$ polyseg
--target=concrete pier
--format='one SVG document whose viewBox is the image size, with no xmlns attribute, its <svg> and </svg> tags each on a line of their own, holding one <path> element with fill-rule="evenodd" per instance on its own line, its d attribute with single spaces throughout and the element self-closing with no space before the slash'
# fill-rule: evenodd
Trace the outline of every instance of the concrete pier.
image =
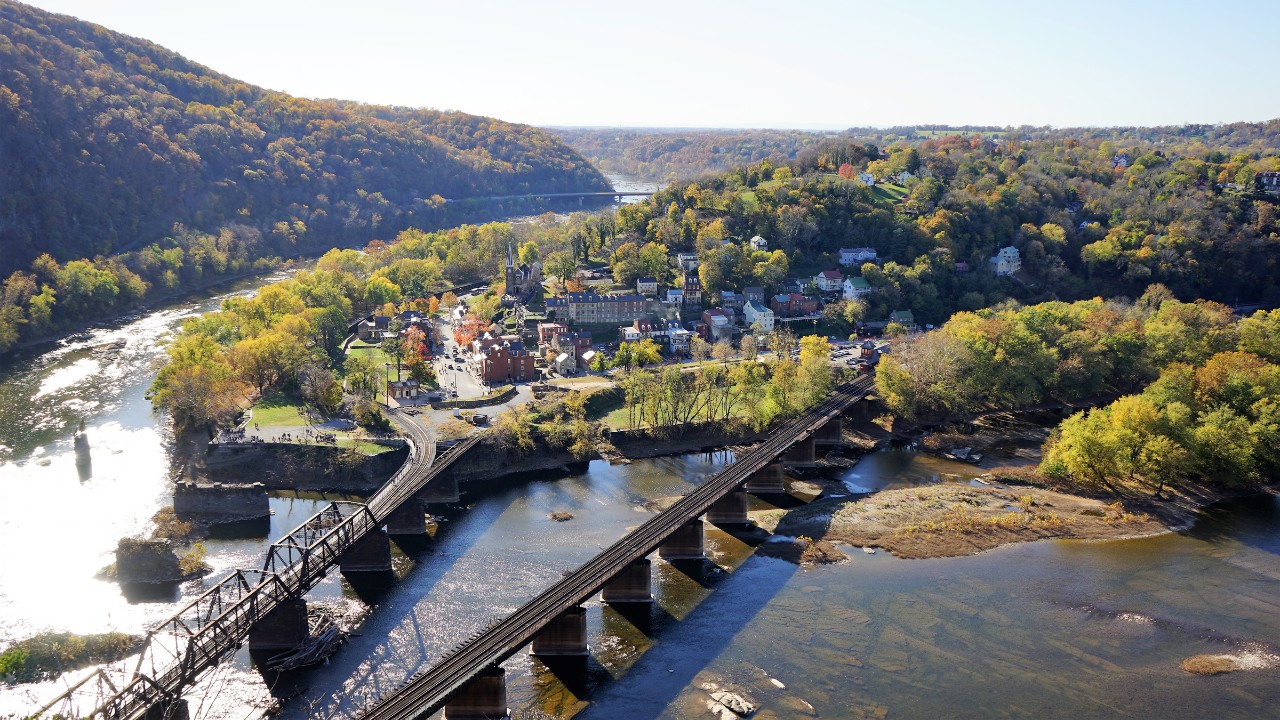
<svg viewBox="0 0 1280 720">
<path fill-rule="evenodd" d="M 703 523 L 699 517 L 678 528 L 658 549 L 659 557 L 665 560 L 684 560 L 703 559 L 705 556 Z"/>
<path fill-rule="evenodd" d="M 813 437 L 815 443 L 827 445 L 842 443 L 842 421 L 840 417 L 835 417 L 817 430 Z"/>
<path fill-rule="evenodd" d="M 306 641 L 309 635 L 309 628 L 307 616 L 307 607 L 305 599 L 297 599 L 282 603 L 250 628 L 248 639 L 250 652 L 277 652 L 296 648 Z"/>
<path fill-rule="evenodd" d="M 421 503 L 414 498 L 408 501 L 400 508 L 388 516 L 386 523 L 386 532 L 391 535 L 423 535 L 427 534 L 426 513 Z"/>
<path fill-rule="evenodd" d="M 586 609 L 579 606 L 568 610 L 560 614 L 544 627 L 542 631 L 531 643 L 531 654 L 539 656 L 584 656 L 588 655 Z"/>
<path fill-rule="evenodd" d="M 747 493 L 740 491 L 736 491 L 728 494 L 711 506 L 706 515 L 707 522 L 717 525 L 743 525 L 751 523 L 747 514 L 748 502 Z"/>
<path fill-rule="evenodd" d="M 783 456 L 784 463 L 803 464 L 810 464 L 816 462 L 815 443 L 812 436 L 791 447 Z"/>
<path fill-rule="evenodd" d="M 417 495 L 418 501 L 424 504 L 433 503 L 458 503 L 461 497 L 457 477 L 451 469 L 447 469 L 439 475 L 432 479 Z"/>
<path fill-rule="evenodd" d="M 749 477 L 742 489 L 747 492 L 757 494 L 781 494 L 786 493 L 784 464 L 780 462 L 772 462 Z"/>
<path fill-rule="evenodd" d="M 173 500 L 174 513 L 180 518 L 188 518 L 240 520 L 270 518 L 269 496 L 263 483 L 239 484 L 180 482 L 175 485 Z"/>
<path fill-rule="evenodd" d="M 602 590 L 602 600 L 608 604 L 629 603 L 653 603 L 651 587 L 651 561 L 647 558 L 642 558 L 632 562 L 622 569 Z"/>
<path fill-rule="evenodd" d="M 340 570 L 345 575 L 356 573 L 387 573 L 392 571 L 390 546 L 387 532 L 376 528 L 343 553 L 339 559 Z"/>
<path fill-rule="evenodd" d="M 505 670 L 500 667 L 486 669 L 452 695 L 444 707 L 442 718 L 446 720 L 496 720 L 510 717 L 506 702 Z"/>
</svg>

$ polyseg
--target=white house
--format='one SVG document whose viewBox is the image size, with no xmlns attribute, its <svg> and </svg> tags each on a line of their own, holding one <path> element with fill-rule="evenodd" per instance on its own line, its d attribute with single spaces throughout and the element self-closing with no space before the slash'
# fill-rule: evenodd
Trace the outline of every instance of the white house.
<svg viewBox="0 0 1280 720">
<path fill-rule="evenodd" d="M 1012 275 L 1020 270 L 1021 266 L 1020 254 L 1016 247 L 1012 246 L 1007 246 L 1000 249 L 996 255 L 990 259 L 991 266 L 996 275 L 1006 276 Z"/>
<path fill-rule="evenodd" d="M 743 307 L 744 318 L 747 325 L 753 327 L 758 324 L 761 330 L 766 333 L 773 331 L 775 320 L 775 315 L 773 311 L 758 301 L 753 300 L 747 302 Z"/>
<path fill-rule="evenodd" d="M 899 185 L 906 185 L 908 181 L 912 179 L 914 175 L 908 171 L 905 170 L 897 174 L 896 179 Z"/>
<path fill-rule="evenodd" d="M 862 277 L 849 277 L 844 280 L 843 287 L 843 297 L 847 300 L 851 300 L 860 299 L 870 294 L 873 289 L 867 281 Z"/>
<path fill-rule="evenodd" d="M 753 251 L 767 251 L 768 247 L 767 241 L 761 236 L 757 235 L 750 239 L 749 243 Z"/>
<path fill-rule="evenodd" d="M 682 252 L 677 255 L 677 265 L 685 272 L 691 272 L 697 269 L 699 262 L 697 254 L 692 252 Z"/>
<path fill-rule="evenodd" d="M 833 269 L 821 272 L 814 277 L 814 282 L 820 291 L 825 292 L 838 292 L 842 290 L 844 277 L 842 273 L 838 270 Z"/>
<path fill-rule="evenodd" d="M 857 179 L 864 184 L 868 186 L 874 186 L 876 181 L 875 177 L 872 173 L 864 172 L 859 174 Z"/>
<path fill-rule="evenodd" d="M 667 295 L 666 302 L 673 306 L 683 306 L 684 300 L 684 293 L 682 289 L 677 288 L 667 289 Z"/>
<path fill-rule="evenodd" d="M 553 362 L 553 368 L 559 375 L 569 375 L 575 373 L 577 368 L 576 361 L 576 354 L 572 353 L 562 353 L 557 356 Z"/>
<path fill-rule="evenodd" d="M 858 248 L 841 248 L 839 251 L 839 264 L 843 266 L 850 267 L 859 266 L 866 262 L 877 262 L 877 252 L 874 248 L 864 247 Z"/>
<path fill-rule="evenodd" d="M 651 277 L 641 277 L 637 279 L 637 293 L 646 296 L 656 296 L 658 291 L 658 283 L 656 279 Z"/>
</svg>

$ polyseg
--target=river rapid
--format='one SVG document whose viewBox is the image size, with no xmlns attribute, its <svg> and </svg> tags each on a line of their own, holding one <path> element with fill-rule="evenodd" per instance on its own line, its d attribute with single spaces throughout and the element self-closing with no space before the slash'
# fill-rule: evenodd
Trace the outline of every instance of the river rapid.
<svg viewBox="0 0 1280 720">
<path fill-rule="evenodd" d="M 848 547 L 844 564 L 803 568 L 755 551 L 762 538 L 733 535 L 708 526 L 709 565 L 699 573 L 654 560 L 654 610 L 645 617 L 624 616 L 594 600 L 587 604 L 591 658 L 576 672 L 549 667 L 521 652 L 506 663 L 510 707 L 521 718 L 710 718 L 703 684 L 731 687 L 761 706 L 757 718 L 1080 718 L 1085 717 L 1254 718 L 1271 716 L 1280 694 L 1280 502 L 1269 496 L 1214 507 L 1190 531 L 1145 539 L 1104 542 L 1051 541 L 1007 547 L 972 557 L 909 562 Z M 319 496 L 276 495 L 268 537 L 207 541 L 213 576 L 182 585 L 171 598 L 131 603 L 114 584 L 95 579 L 122 536 L 147 532 L 151 514 L 171 501 L 174 439 L 144 397 L 167 338 L 186 317 L 212 309 L 229 294 L 248 293 L 275 278 L 259 278 L 200 299 L 157 309 L 0 368 L 0 647 L 47 630 L 140 632 L 234 567 L 257 567 L 267 544 L 328 502 Z M 286 718 L 354 717 L 361 705 L 393 689 L 491 620 L 511 611 L 652 515 L 647 501 L 683 494 L 733 458 L 725 451 L 612 465 L 597 460 L 579 474 L 504 486 L 468 498 L 468 506 L 445 516 L 426 548 L 394 549 L 398 580 L 386 586 L 355 588 L 333 571 L 307 599 L 375 609 L 328 665 L 292 676 L 263 679 L 243 651 L 214 670 L 186 695 L 193 718 L 247 718 L 277 704 Z M 974 468 L 896 450 L 870 454 L 842 476 L 850 494 L 972 478 Z M 0 686 L 0 715 L 27 713 L 57 692 L 63 681 Z M 1256 669 L 1213 677 L 1193 676 L 1178 669 L 1183 658 L 1203 653 L 1236 655 Z M 91 476 L 78 475 L 70 437 L 83 418 L 93 450 Z M 558 510 L 575 515 L 565 523 L 547 517 Z"/>
</svg>

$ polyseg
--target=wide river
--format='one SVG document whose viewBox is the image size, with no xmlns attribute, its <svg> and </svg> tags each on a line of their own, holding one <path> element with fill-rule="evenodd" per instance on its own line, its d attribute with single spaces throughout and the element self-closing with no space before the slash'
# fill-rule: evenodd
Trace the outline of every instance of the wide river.
<svg viewBox="0 0 1280 720">
<path fill-rule="evenodd" d="M 627 618 L 595 601 L 587 604 L 591 654 L 583 678 L 553 672 L 523 652 L 507 662 L 510 707 L 521 718 L 710 718 L 701 684 L 738 688 L 760 706 L 757 718 L 1088 718 L 1094 717 L 1273 718 L 1280 693 L 1280 504 L 1271 496 L 1217 508 L 1186 533 L 1106 543 L 1039 542 L 951 560 L 906 561 L 847 547 L 848 563 L 806 569 L 756 553 L 749 544 L 713 528 L 707 531 L 713 569 L 694 577 L 655 560 L 655 607 L 650 618 Z M 166 338 L 187 316 L 215 307 L 228 293 L 252 292 L 265 278 L 202 299 L 159 309 L 0 369 L 0 647 L 45 630 L 141 632 L 205 586 L 203 580 L 185 584 L 175 597 L 135 604 L 94 574 L 110 561 L 118 537 L 147 531 L 149 517 L 171 499 L 173 439 L 144 397 Z M 446 518 L 431 546 L 410 558 L 397 553 L 398 580 L 388 587 L 354 590 L 335 572 L 309 595 L 312 601 L 375 607 L 356 635 L 324 667 L 268 686 L 243 653 L 210 673 L 188 696 L 194 718 L 253 718 L 278 701 L 285 717 L 352 717 L 364 702 L 390 690 L 493 619 L 510 611 L 651 515 L 645 501 L 685 493 L 732 458 L 721 452 L 612 465 L 595 461 L 580 475 L 493 489 Z M 894 450 L 868 455 L 843 477 L 852 492 L 967 478 L 974 469 Z M 258 565 L 268 538 L 208 541 L 215 579 L 233 567 Z M 59 682 L 0 686 L 0 716 L 28 712 L 56 692 Z M 1236 655 L 1257 668 L 1217 677 L 1191 676 L 1178 668 L 1184 657 L 1205 653 Z M 322 506 L 320 497 L 273 497 L 272 539 Z M 83 418 L 93 447 L 92 476 L 79 478 L 71 448 L 72 431 Z M 574 513 L 567 523 L 547 519 L 554 510 Z"/>
</svg>

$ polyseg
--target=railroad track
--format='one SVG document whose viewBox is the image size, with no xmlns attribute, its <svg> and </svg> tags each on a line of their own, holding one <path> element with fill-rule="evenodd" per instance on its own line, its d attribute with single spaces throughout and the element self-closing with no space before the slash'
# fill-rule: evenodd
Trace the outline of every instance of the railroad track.
<svg viewBox="0 0 1280 720">
<path fill-rule="evenodd" d="M 360 715 L 365 720 L 412 720 L 440 709 L 454 693 L 484 669 L 498 665 L 533 640 L 546 623 L 600 591 L 624 566 L 649 554 L 682 525 L 703 515 L 711 506 L 791 447 L 868 394 L 874 382 L 868 375 L 837 388 L 827 400 L 769 435 L 771 436 L 689 494 L 605 550 L 504 619 L 496 623 L 442 658 L 438 664 L 416 675 L 396 693 Z"/>
</svg>

